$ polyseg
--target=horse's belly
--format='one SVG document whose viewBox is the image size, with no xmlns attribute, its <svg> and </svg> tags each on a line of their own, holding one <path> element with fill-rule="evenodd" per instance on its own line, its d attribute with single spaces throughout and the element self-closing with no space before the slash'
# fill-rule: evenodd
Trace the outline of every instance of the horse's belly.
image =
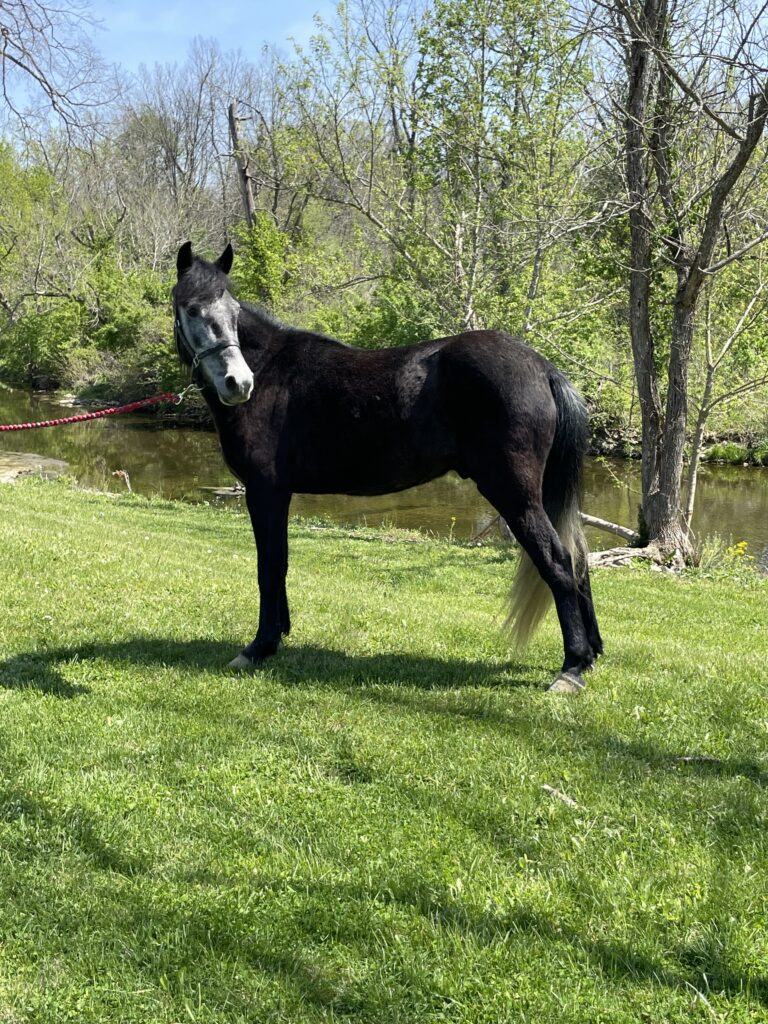
<svg viewBox="0 0 768 1024">
<path fill-rule="evenodd" d="M 443 475 L 453 469 L 453 460 L 443 457 L 415 461 L 407 460 L 396 460 L 391 463 L 387 458 L 378 458 L 373 454 L 366 461 L 326 467 L 326 472 L 303 472 L 292 489 L 299 493 L 328 493 L 367 496 L 397 492 L 422 484 Z"/>
</svg>

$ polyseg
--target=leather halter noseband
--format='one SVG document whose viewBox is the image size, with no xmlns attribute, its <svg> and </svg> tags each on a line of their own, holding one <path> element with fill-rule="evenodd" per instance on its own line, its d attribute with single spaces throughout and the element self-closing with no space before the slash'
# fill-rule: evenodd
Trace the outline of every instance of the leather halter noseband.
<svg viewBox="0 0 768 1024">
<path fill-rule="evenodd" d="M 190 367 L 191 379 L 194 383 L 197 371 L 203 359 L 229 348 L 233 347 L 241 350 L 238 342 L 218 342 L 199 352 L 194 349 L 185 336 L 178 310 L 178 305 L 174 303 L 174 338 L 178 351 L 184 350 L 191 359 Z"/>
</svg>

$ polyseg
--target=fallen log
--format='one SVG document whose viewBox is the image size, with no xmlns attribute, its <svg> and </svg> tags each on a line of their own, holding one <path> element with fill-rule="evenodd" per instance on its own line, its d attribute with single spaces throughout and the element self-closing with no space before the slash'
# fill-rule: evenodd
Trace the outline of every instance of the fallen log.
<svg viewBox="0 0 768 1024">
<path fill-rule="evenodd" d="M 609 532 L 621 537 L 633 545 L 638 545 L 641 539 L 639 534 L 635 531 L 627 527 L 607 521 L 603 519 L 581 512 L 580 515 L 583 523 L 594 528 Z"/>
<path fill-rule="evenodd" d="M 662 554 L 657 545 L 651 544 L 645 547 L 631 546 L 621 546 L 589 553 L 588 562 L 590 568 L 621 567 L 629 565 L 633 560 L 640 559 L 651 563 L 652 568 L 668 572 L 679 572 L 686 564 L 678 551 L 671 556 Z M 639 541 L 639 534 L 628 528 L 591 516 L 581 513 L 582 521 L 586 524 L 615 533 L 635 544 Z M 501 516 L 497 515 L 481 530 L 472 538 L 471 543 L 481 543 L 495 528 L 499 529 L 505 539 L 513 539 L 506 523 Z"/>
<path fill-rule="evenodd" d="M 633 545 L 638 544 L 641 538 L 637 532 L 632 529 L 580 512 L 582 522 L 586 525 L 609 532 L 621 537 Z M 507 524 L 500 515 L 496 515 L 487 525 L 472 537 L 471 543 L 477 543 L 487 538 L 497 528 L 503 539 L 509 541 L 513 540 L 512 534 Z"/>
</svg>

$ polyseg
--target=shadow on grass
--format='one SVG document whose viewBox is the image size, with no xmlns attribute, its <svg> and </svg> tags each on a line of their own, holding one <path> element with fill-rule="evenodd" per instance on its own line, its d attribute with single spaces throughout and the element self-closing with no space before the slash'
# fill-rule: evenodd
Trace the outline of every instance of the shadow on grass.
<svg viewBox="0 0 768 1024">
<path fill-rule="evenodd" d="M 94 661 L 106 661 L 117 666 L 121 663 L 151 666 L 178 666 L 183 668 L 204 671 L 220 668 L 232 655 L 234 645 L 216 641 L 192 641 L 188 642 L 163 639 L 135 637 L 112 643 L 93 643 L 20 653 L 0 662 L 0 689 L 31 689 L 63 698 L 70 698 L 90 693 L 90 687 L 68 681 L 62 673 L 61 666 Z"/>
<path fill-rule="evenodd" d="M 280 979 L 301 1001 L 342 1014 L 379 1015 L 390 1005 L 407 1007 L 413 995 L 428 1013 L 439 1008 L 442 997 L 425 973 L 410 975 L 410 991 L 367 979 L 351 980 L 317 949 L 328 938 L 328 908 L 333 908 L 333 941 L 340 947 L 358 948 L 375 961 L 387 944 L 401 943 L 397 921 L 379 912 L 383 903 L 411 909 L 433 927 L 477 945 L 523 947 L 532 943 L 547 945 L 553 961 L 561 961 L 564 948 L 572 960 L 585 963 L 614 983 L 639 982 L 685 993 L 706 983 L 708 989 L 768 1006 L 768 979 L 730 962 L 716 935 L 654 955 L 624 940 L 598 935 L 557 916 L 519 906 L 511 910 L 481 910 L 460 903 L 450 889 L 428 884 L 417 876 L 399 871 L 373 885 L 286 880 L 291 905 L 300 890 L 300 904 L 274 925 L 226 909 L 231 877 L 204 883 L 220 890 L 221 900 L 183 902 L 176 908 L 137 893 L 117 913 L 123 946 L 135 949 L 151 981 L 167 977 L 167 947 L 194 981 L 197 971 L 205 984 L 212 959 L 237 963 Z M 359 688 L 370 700 L 371 689 L 360 684 L 377 684 L 375 699 L 418 708 L 419 696 L 406 690 L 434 691 L 464 687 L 531 686 L 530 676 L 543 670 L 475 661 L 421 657 L 403 653 L 363 656 L 309 646 L 287 647 L 269 666 L 270 679 L 296 687 L 304 680 L 349 693 Z M 64 679 L 59 668 L 90 661 L 158 667 L 170 665 L 195 671 L 221 671 L 234 651 L 229 643 L 133 637 L 119 642 L 81 645 L 18 655 L 0 663 L 0 688 L 32 688 L 61 697 L 73 697 L 89 691 Z M 31 792 L 12 784 L 0 789 L 0 821 L 35 821 L 54 848 L 65 833 L 98 869 L 133 876 L 149 866 L 100 835 L 103 826 L 81 806 L 60 811 Z M 707 775 L 741 775 L 764 784 L 764 772 L 756 761 L 703 759 L 688 761 L 653 744 L 624 741 L 575 722 L 554 722 L 547 716 L 547 726 L 567 749 L 575 738 L 588 750 L 610 752 L 624 771 L 641 766 Z M 484 838 L 509 847 L 515 823 L 504 810 L 499 816 L 471 815 L 468 823 Z M 424 700 L 424 712 L 466 716 L 468 708 L 480 707 L 474 694 L 466 701 L 445 699 L 437 691 Z M 343 764 L 347 782 L 369 781 L 356 764 Z M 443 797 L 443 812 L 467 819 L 466 802 L 452 809 L 450 797 Z M 265 901 L 278 886 L 273 880 L 265 890 Z M 490 724 L 509 727 L 509 719 L 498 718 Z"/>
<path fill-rule="evenodd" d="M 502 691 L 520 688 L 541 692 L 549 682 L 551 668 L 538 664 L 427 657 L 404 652 L 357 655 L 313 645 L 287 645 L 264 665 L 270 679 L 284 686 L 317 685 L 350 693 L 363 692 L 367 700 L 400 706 L 412 712 L 482 720 L 488 726 L 508 730 L 515 722 L 509 711 L 476 691 Z M 96 661 L 177 668 L 202 672 L 220 672 L 224 681 L 231 673 L 226 666 L 237 650 L 236 644 L 222 641 L 133 637 L 110 643 L 93 643 L 18 654 L 0 662 L 0 689 L 31 689 L 65 699 L 89 694 L 90 687 L 64 677 L 60 666 Z M 761 787 L 768 786 L 768 772 L 757 758 L 713 758 L 704 752 L 668 750 L 650 741 L 630 741 L 612 733 L 596 732 L 581 723 L 564 720 L 556 723 L 547 715 L 547 730 L 557 732 L 568 747 L 573 743 L 593 750 L 598 756 L 612 754 L 611 763 L 602 769 L 623 775 L 639 771 L 666 772 L 706 778 L 742 777 Z M 471 691 L 460 701 L 449 692 Z M 252 676 L 255 685 L 262 670 L 256 668 Z M 431 694 L 428 700 L 419 698 L 418 691 Z"/>
<path fill-rule="evenodd" d="M 329 946 L 378 962 L 391 946 L 398 951 L 391 961 L 396 965 L 403 955 L 404 920 L 416 914 L 430 930 L 417 929 L 423 943 L 441 949 L 440 933 L 450 949 L 458 936 L 466 950 L 481 948 L 507 950 L 511 970 L 519 957 L 528 958 L 537 946 L 559 967 L 563 997 L 581 970 L 600 976 L 610 985 L 646 985 L 647 996 L 662 987 L 679 994 L 689 1003 L 694 992 L 704 990 L 762 1006 L 768 1005 L 768 978 L 732 963 L 717 942 L 704 941 L 693 951 L 687 947 L 669 948 L 664 954 L 647 951 L 627 940 L 596 935 L 594 927 L 573 925 L 566 918 L 521 905 L 507 911 L 478 911 L 461 905 L 447 889 L 441 892 L 415 877 L 382 878 L 380 887 L 338 881 L 271 879 L 262 886 L 253 878 L 251 892 L 260 891 L 251 914 L 226 913 L 232 890 L 219 903 L 201 901 L 178 909 L 146 899 L 126 908 L 120 918 L 124 947 L 140 950 L 142 971 L 149 978 L 168 969 L 161 953 L 164 935 L 178 939 L 174 955 L 178 966 L 187 965 L 186 985 L 194 989 L 196 971 L 211 985 L 210 958 L 220 963 L 236 963 L 279 979 L 299 1002 L 345 1014 L 383 1020 L 388 1014 L 410 1020 L 416 1006 L 429 1020 L 451 994 L 435 983 L 429 972 L 415 967 L 424 948 L 417 940 L 413 965 L 406 963 L 402 973 L 357 975 L 339 968 L 339 958 L 328 954 Z M 298 884 L 303 896 L 299 906 L 294 903 Z M 393 923 L 388 907 L 397 909 Z"/>
<path fill-rule="evenodd" d="M 271 680 L 287 687 L 320 686 L 362 696 L 380 704 L 402 707 L 410 712 L 482 721 L 485 727 L 508 731 L 532 726 L 531 715 L 538 720 L 541 711 L 532 706 L 524 719 L 499 706 L 490 693 L 525 688 L 541 693 L 551 677 L 543 665 L 420 656 L 404 652 L 358 655 L 312 645 L 287 645 L 263 669 Z M 76 681 L 76 669 L 63 674 L 60 667 L 95 661 L 128 665 L 174 667 L 191 671 L 221 673 L 223 686 L 230 672 L 226 667 L 236 650 L 236 645 L 222 641 L 133 637 L 110 643 L 94 643 L 19 654 L 0 662 L 0 689 L 33 690 L 67 700 L 90 693 L 89 687 Z M 743 778 L 764 789 L 768 784 L 768 772 L 757 758 L 733 756 L 725 758 L 708 757 L 704 751 L 671 750 L 651 741 L 631 741 L 612 733 L 597 731 L 583 723 L 566 720 L 555 722 L 546 714 L 546 728 L 552 742 L 573 750 L 573 745 L 600 758 L 605 777 L 632 778 L 639 773 L 675 773 L 678 777 Z M 252 673 L 255 686 L 262 670 Z"/>
<path fill-rule="evenodd" d="M 102 870 L 132 877 L 146 870 L 148 866 L 142 858 L 124 852 L 112 841 L 104 839 L 100 833 L 103 827 L 91 811 L 77 804 L 64 808 L 57 805 L 55 801 L 38 796 L 29 788 L 9 782 L 0 784 L 0 823 L 8 825 L 20 824 L 27 831 L 18 836 L 10 829 L 4 833 L 4 846 L 10 861 L 35 863 L 60 854 L 63 847 L 69 845 L 76 847 L 92 865 Z M 4 755 L 0 755 L 0 767 L 18 777 L 23 773 L 19 768 L 8 763 Z M 35 842 L 30 842 L 27 833 L 32 830 Z"/>
<path fill-rule="evenodd" d="M 405 653 L 387 653 L 372 655 L 352 655 L 336 650 L 307 645 L 286 647 L 264 666 L 270 677 L 285 685 L 299 685 L 303 682 L 342 689 L 372 684 L 423 689 L 451 689 L 465 687 L 501 687 L 534 686 L 533 678 L 545 670 L 539 665 L 529 670 L 522 666 L 459 659 L 426 657 Z M 0 662 L 0 689 L 33 689 L 68 699 L 90 692 L 87 686 L 67 681 L 59 666 L 94 661 L 106 661 L 118 666 L 122 661 L 134 665 L 161 666 L 229 674 L 226 665 L 237 652 L 235 644 L 205 640 L 194 641 L 135 637 L 111 643 L 95 643 L 22 653 Z M 260 670 L 256 669 L 252 677 L 258 678 Z"/>
<path fill-rule="evenodd" d="M 344 689 L 358 685 L 379 685 L 394 688 L 415 688 L 421 690 L 450 690 L 471 687 L 495 687 L 508 688 L 525 686 L 538 687 L 537 677 L 546 672 L 545 667 L 487 660 L 429 657 L 403 652 L 386 652 L 368 655 L 348 654 L 339 650 L 312 645 L 286 646 L 267 667 L 275 678 L 285 685 L 299 685 L 303 682 Z"/>
<path fill-rule="evenodd" d="M 682 777 L 698 775 L 707 778 L 742 777 L 761 787 L 768 786 L 768 772 L 757 759 L 749 757 L 736 757 L 720 758 L 691 750 L 675 752 L 663 749 L 649 740 L 629 741 L 610 734 L 604 734 L 599 740 L 601 747 L 626 762 L 632 761 L 653 771 L 673 771 Z"/>
<path fill-rule="evenodd" d="M 0 689 L 13 690 L 33 690 L 61 698 L 68 699 L 89 693 L 89 688 L 79 684 L 74 684 L 65 679 L 57 667 L 58 662 L 68 660 L 72 653 L 59 652 L 60 657 L 51 657 L 52 652 L 34 652 L 15 655 L 0 663 Z"/>
</svg>

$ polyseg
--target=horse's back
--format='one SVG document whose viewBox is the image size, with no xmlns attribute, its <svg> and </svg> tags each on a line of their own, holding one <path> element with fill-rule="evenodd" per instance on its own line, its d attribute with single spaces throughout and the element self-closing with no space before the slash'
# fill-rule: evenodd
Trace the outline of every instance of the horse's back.
<svg viewBox="0 0 768 1024">
<path fill-rule="evenodd" d="M 469 433 L 475 442 L 478 434 L 493 433 L 497 443 L 503 441 L 519 448 L 547 446 L 554 430 L 556 410 L 550 384 L 551 376 L 558 372 L 550 362 L 518 338 L 501 331 L 474 331 L 447 339 L 441 353 L 441 374 L 445 399 L 453 415 L 460 417 L 463 426 L 462 435 Z"/>
</svg>

